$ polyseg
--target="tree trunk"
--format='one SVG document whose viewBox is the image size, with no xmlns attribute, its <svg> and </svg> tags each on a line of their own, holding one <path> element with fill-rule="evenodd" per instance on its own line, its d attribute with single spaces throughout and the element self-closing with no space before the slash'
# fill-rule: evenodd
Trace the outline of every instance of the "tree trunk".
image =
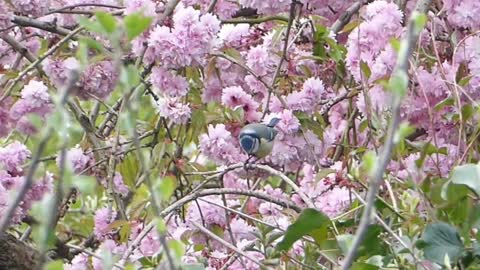
<svg viewBox="0 0 480 270">
<path fill-rule="evenodd" d="M 0 270 L 30 270 L 39 268 L 40 256 L 39 252 L 30 246 L 9 234 L 0 234 Z"/>
</svg>

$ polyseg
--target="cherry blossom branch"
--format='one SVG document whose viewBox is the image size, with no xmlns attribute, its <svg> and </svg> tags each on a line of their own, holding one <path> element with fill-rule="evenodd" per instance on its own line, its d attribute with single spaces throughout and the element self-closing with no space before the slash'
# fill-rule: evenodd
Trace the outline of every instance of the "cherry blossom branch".
<svg viewBox="0 0 480 270">
<path fill-rule="evenodd" d="M 212 0 L 212 1 L 208 7 L 206 11 L 207 13 L 211 13 L 213 12 L 218 1 L 219 0 Z"/>
<path fill-rule="evenodd" d="M 157 20 L 158 25 L 163 25 L 165 20 L 173 13 L 180 0 L 169 0 L 165 6 L 164 12 L 158 17 L 158 22 Z"/>
<path fill-rule="evenodd" d="M 83 30 L 83 27 L 79 27 L 71 32 L 63 38 L 53 46 L 46 52 L 35 61 L 17 75 L 17 76 L 11 83 L 0 98 L 0 103 L 4 101 L 11 93 L 16 85 L 16 84 L 20 82 L 26 74 L 35 68 L 43 62 L 46 58 L 52 54 L 57 50 L 66 42 L 70 40 L 74 36 L 78 33 Z"/>
<path fill-rule="evenodd" d="M 10 220 L 14 213 L 17 207 L 22 201 L 33 183 L 33 178 L 36 170 L 40 162 L 41 155 L 45 149 L 47 144 L 50 139 L 54 130 L 51 126 L 43 135 L 33 156 L 32 161 L 24 180 L 17 193 L 13 200 L 9 202 L 8 207 L 3 214 L 0 220 L 0 233 L 5 231 L 10 223 Z M 63 90 L 59 105 L 62 106 L 67 102 L 68 97 L 79 77 L 78 71 L 72 71 L 66 85 Z"/>
<path fill-rule="evenodd" d="M 116 9 L 124 9 L 124 7 L 120 6 L 105 4 L 99 3 L 95 3 L 91 2 L 93 3 L 81 3 L 77 4 L 69 5 L 56 9 L 49 11 L 46 15 L 52 14 L 55 13 L 62 13 L 62 11 L 71 10 L 80 7 L 100 7 Z"/>
<path fill-rule="evenodd" d="M 32 63 L 36 61 L 36 57 L 22 44 L 17 41 L 11 36 L 7 34 L 2 34 L 0 37 L 2 39 L 12 47 L 23 56 L 30 62 Z"/>
<path fill-rule="evenodd" d="M 331 31 L 336 34 L 340 32 L 350 21 L 353 15 L 357 13 L 363 5 L 367 2 L 371 2 L 373 0 L 358 0 L 360 1 L 356 2 L 352 5 L 334 22 L 331 27 Z"/>
<path fill-rule="evenodd" d="M 342 270 L 348 270 L 355 259 L 358 249 L 363 241 L 371 221 L 372 214 L 374 211 L 374 204 L 379 188 L 383 181 L 383 175 L 389 162 L 395 143 L 394 137 L 400 122 L 400 108 L 403 97 L 400 93 L 394 93 L 391 106 L 392 116 L 388 129 L 383 149 L 381 153 L 370 181 L 369 189 L 367 194 L 365 207 L 351 247 L 342 265 Z M 397 62 L 392 75 L 398 77 L 402 80 L 407 80 L 406 85 L 408 85 L 408 61 L 410 56 L 417 41 L 420 30 L 415 20 L 419 13 L 424 14 L 428 9 L 432 0 L 421 0 L 417 2 L 416 10 L 413 13 L 408 24 L 405 38 L 402 41 L 402 45 L 398 55 Z"/>
<path fill-rule="evenodd" d="M 71 32 L 69 29 L 58 26 L 55 23 L 51 22 L 46 22 L 27 17 L 14 15 L 16 16 L 13 16 L 12 23 L 13 23 L 19 26 L 26 27 L 31 27 L 43 30 L 49 32 L 65 36 L 69 35 Z M 71 39 L 75 40 L 76 38 L 72 37 Z"/>
<path fill-rule="evenodd" d="M 275 225 L 256 218 L 244 213 L 243 212 L 211 201 L 200 198 L 198 200 L 202 201 L 206 203 L 211 204 L 231 212 L 236 214 L 247 219 L 251 220 L 255 222 L 275 229 L 281 232 L 286 232 L 286 230 L 281 228 L 280 227 Z M 319 250 L 319 253 L 331 263 L 334 265 L 339 266 L 338 262 L 331 258 L 326 254 L 323 252 Z M 310 243 L 315 244 L 315 241 L 309 237 L 303 236 L 302 239 L 303 240 Z"/>
<path fill-rule="evenodd" d="M 235 246 L 221 238 L 217 235 L 212 232 L 201 225 L 193 221 L 190 221 L 194 227 L 195 227 L 205 234 L 217 241 L 226 247 L 234 251 L 238 254 L 244 257 L 253 262 L 264 269 L 270 269 L 274 270 L 272 268 L 265 265 L 259 261 Z"/>
<path fill-rule="evenodd" d="M 198 192 L 191 193 L 176 201 L 161 211 L 159 215 L 161 218 L 166 216 L 178 208 L 184 205 L 201 197 L 224 194 L 243 195 L 253 197 L 264 200 L 295 211 L 298 213 L 301 212 L 301 208 L 295 204 L 291 202 L 281 199 L 272 196 L 264 192 L 243 190 L 239 189 L 227 188 L 221 189 L 209 189 L 197 191 Z M 144 237 L 155 227 L 155 223 L 152 221 L 144 228 L 140 234 L 136 237 L 128 248 L 121 260 L 124 264 L 129 257 L 138 246 Z"/>
<path fill-rule="evenodd" d="M 290 34 L 294 19 L 295 15 L 296 7 L 297 3 L 296 0 L 292 0 L 292 2 L 290 6 L 290 11 L 286 31 L 284 44 L 281 56 L 278 64 L 274 74 L 272 80 L 267 97 L 264 111 L 263 112 L 262 118 L 263 120 L 268 112 L 269 114 L 269 107 L 272 93 L 274 93 L 274 87 L 276 83 L 276 79 L 280 74 L 282 66 L 287 57 L 287 53 Z M 288 106 L 283 105 L 286 107 Z"/>
<path fill-rule="evenodd" d="M 289 18 L 286 17 L 281 15 L 272 15 L 268 16 L 265 16 L 257 18 L 241 18 L 225 19 L 221 21 L 224 24 L 238 24 L 247 23 L 251 25 L 256 24 L 258 24 L 271 21 L 277 21 L 288 22 Z"/>
<path fill-rule="evenodd" d="M 265 171 L 266 171 L 274 175 L 278 176 L 290 186 L 302 199 L 308 207 L 312 208 L 316 208 L 315 205 L 311 199 L 302 191 L 300 189 L 293 181 L 280 171 L 274 169 L 267 165 L 263 165 L 251 164 L 253 165 L 248 165 Z"/>
<path fill-rule="evenodd" d="M 82 247 L 67 243 L 66 246 L 74 250 L 80 251 L 80 253 L 84 253 L 88 255 L 96 258 L 100 260 L 104 259 L 102 257 L 87 249 L 83 247 Z M 125 269 L 124 267 L 117 263 L 115 263 L 112 265 L 119 269 Z"/>
</svg>

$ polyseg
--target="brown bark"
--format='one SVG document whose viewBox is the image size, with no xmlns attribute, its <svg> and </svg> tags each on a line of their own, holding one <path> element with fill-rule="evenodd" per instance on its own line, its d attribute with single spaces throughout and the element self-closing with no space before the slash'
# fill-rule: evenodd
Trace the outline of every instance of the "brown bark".
<svg viewBox="0 0 480 270">
<path fill-rule="evenodd" d="M 40 256 L 39 252 L 30 246 L 9 234 L 2 234 L 0 237 L 0 270 L 24 270 L 38 269 L 40 261 Z"/>
</svg>

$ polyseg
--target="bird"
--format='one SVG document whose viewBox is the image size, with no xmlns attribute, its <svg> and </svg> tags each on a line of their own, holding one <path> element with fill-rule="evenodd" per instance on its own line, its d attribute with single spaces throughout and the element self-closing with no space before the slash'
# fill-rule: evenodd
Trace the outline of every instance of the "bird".
<svg viewBox="0 0 480 270">
<path fill-rule="evenodd" d="M 242 128 L 239 134 L 239 140 L 241 148 L 246 152 L 249 156 L 246 162 L 247 164 L 251 158 L 255 157 L 256 161 L 270 154 L 273 148 L 275 138 L 278 132 L 274 127 L 276 126 L 281 119 L 275 117 L 270 120 L 269 124 L 256 123 L 248 124 Z"/>
</svg>

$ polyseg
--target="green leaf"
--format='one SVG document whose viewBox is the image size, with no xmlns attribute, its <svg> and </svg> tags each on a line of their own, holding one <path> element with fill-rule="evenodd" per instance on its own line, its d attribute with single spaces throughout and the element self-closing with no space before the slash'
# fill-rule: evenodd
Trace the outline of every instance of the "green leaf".
<svg viewBox="0 0 480 270">
<path fill-rule="evenodd" d="M 105 28 L 97 21 L 93 21 L 83 16 L 78 16 L 76 19 L 80 26 L 84 27 L 86 30 L 97 33 L 106 33 Z"/>
<path fill-rule="evenodd" d="M 96 19 L 107 33 L 112 33 L 116 30 L 117 26 L 116 25 L 116 21 L 114 17 L 110 14 L 105 12 L 96 12 L 95 15 Z"/>
<path fill-rule="evenodd" d="M 359 26 L 361 22 L 360 20 L 354 20 L 350 21 L 347 25 L 346 24 L 340 32 L 341 33 L 346 33 L 351 31 L 355 28 Z"/>
<path fill-rule="evenodd" d="M 414 23 L 415 30 L 418 34 L 423 29 L 428 19 L 426 15 L 422 13 L 419 13 L 415 11 L 415 12 L 412 13 L 412 16 Z"/>
<path fill-rule="evenodd" d="M 376 225 L 370 225 L 365 235 L 365 239 L 358 249 L 357 256 L 360 257 L 370 257 L 374 255 L 385 255 L 388 249 L 386 245 L 379 237 L 383 230 L 382 226 Z M 339 235 L 336 237 L 338 245 L 343 254 L 347 254 L 350 249 L 353 242 L 354 236 L 349 234 L 345 234 L 343 235 Z"/>
<path fill-rule="evenodd" d="M 136 69 L 134 65 L 127 65 L 129 66 L 124 66 L 121 68 L 120 77 L 120 81 L 125 87 L 124 91 L 130 91 L 130 87 L 131 88 L 135 86 L 140 82 L 140 78 L 138 70 Z"/>
<path fill-rule="evenodd" d="M 363 155 L 363 158 L 362 167 L 369 173 L 367 174 L 372 175 L 377 165 L 377 158 L 376 154 L 372 151 L 369 151 Z"/>
<path fill-rule="evenodd" d="M 404 123 L 401 123 L 398 129 L 395 134 L 394 138 L 394 142 L 397 143 L 401 142 L 402 141 L 407 137 L 415 132 L 415 128 L 414 127 L 409 125 L 407 122 L 402 122 Z"/>
<path fill-rule="evenodd" d="M 311 208 L 306 208 L 308 209 L 304 209 L 295 222 L 288 227 L 284 237 L 281 242 L 277 243 L 276 250 L 279 251 L 288 251 L 295 242 L 304 236 L 310 233 L 315 230 L 326 227 L 330 223 L 330 219 L 326 215 L 319 211 Z"/>
<path fill-rule="evenodd" d="M 73 182 L 73 186 L 79 189 L 82 193 L 87 194 L 91 194 L 95 192 L 96 184 L 97 186 L 97 182 L 94 177 L 86 176 L 75 176 Z"/>
<path fill-rule="evenodd" d="M 433 262 L 434 262 L 444 266 L 445 256 L 447 254 L 451 261 L 456 262 L 461 256 L 464 251 L 464 246 L 456 229 L 448 224 L 446 223 L 441 222 L 428 225 L 423 234 L 422 240 L 421 244 L 423 249 L 425 258 Z"/>
<path fill-rule="evenodd" d="M 344 235 L 340 235 L 336 236 L 337 241 L 338 243 L 338 245 L 343 254 L 348 254 L 348 250 L 349 251 L 354 239 L 354 235 L 348 234 L 342 234 Z"/>
<path fill-rule="evenodd" d="M 470 81 L 473 77 L 472 75 L 467 75 L 469 76 L 463 77 L 463 78 L 459 80 L 458 84 L 462 87 L 465 87 Z"/>
<path fill-rule="evenodd" d="M 80 39 L 79 37 L 79 42 L 84 43 L 87 47 L 88 48 L 97 50 L 98 52 L 102 52 L 104 48 L 102 44 L 97 41 L 94 40 L 90 38 L 85 37 L 81 37 Z"/>
<path fill-rule="evenodd" d="M 175 259 L 180 260 L 182 260 L 181 259 L 185 253 L 185 245 L 180 241 L 173 239 L 169 241 L 168 241 L 167 245 L 172 253 Z"/>
<path fill-rule="evenodd" d="M 375 270 L 379 269 L 379 267 L 371 264 L 365 263 L 360 263 L 356 262 L 358 263 L 353 263 L 351 267 L 348 269 L 353 270 Z"/>
<path fill-rule="evenodd" d="M 408 77 L 406 73 L 401 71 L 399 71 L 391 75 L 389 82 L 388 83 L 388 89 L 395 95 L 401 98 L 402 98 L 406 95 L 408 83 Z"/>
<path fill-rule="evenodd" d="M 152 17 L 146 17 L 142 15 L 140 14 L 142 13 L 132 13 L 124 18 L 124 23 L 127 36 L 129 40 L 132 40 L 139 35 L 145 31 L 150 25 L 153 19 Z"/>
<path fill-rule="evenodd" d="M 173 194 L 174 191 L 176 187 L 176 181 L 174 177 L 172 176 L 168 176 L 157 180 L 156 186 L 156 190 L 160 196 L 160 199 L 164 201 L 168 200 Z"/>
<path fill-rule="evenodd" d="M 466 165 L 456 166 L 453 170 L 450 179 L 453 184 L 465 185 L 475 192 L 480 197 L 480 165 L 476 164 L 464 164 Z"/>
<path fill-rule="evenodd" d="M 366 79 L 369 79 L 370 78 L 372 73 L 367 63 L 362 60 L 360 62 L 360 68 L 362 72 Z"/>
<path fill-rule="evenodd" d="M 389 40 L 390 44 L 395 51 L 396 52 L 398 53 L 400 49 L 401 43 L 400 45 L 400 41 L 396 38 L 393 38 Z"/>
<path fill-rule="evenodd" d="M 44 265 L 43 269 L 46 270 L 62 270 L 64 269 L 62 260 L 56 260 L 54 261 L 48 262 L 48 263 Z"/>
</svg>

